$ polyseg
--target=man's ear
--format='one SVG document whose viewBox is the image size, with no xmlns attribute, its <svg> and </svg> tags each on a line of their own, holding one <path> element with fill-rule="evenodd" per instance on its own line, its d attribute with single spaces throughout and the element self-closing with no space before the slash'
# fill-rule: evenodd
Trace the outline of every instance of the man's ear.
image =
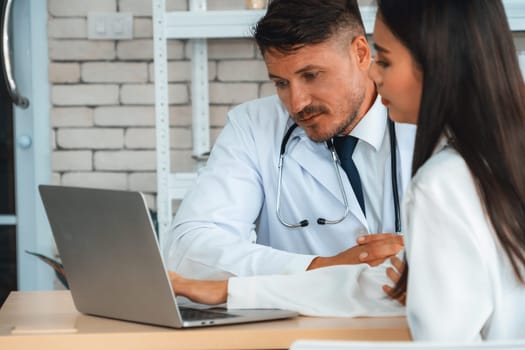
<svg viewBox="0 0 525 350">
<path fill-rule="evenodd" d="M 364 35 L 357 35 L 353 40 L 350 46 L 356 58 L 358 66 L 360 67 L 360 69 L 368 71 L 370 66 L 371 54 L 371 50 L 366 38 Z"/>
</svg>

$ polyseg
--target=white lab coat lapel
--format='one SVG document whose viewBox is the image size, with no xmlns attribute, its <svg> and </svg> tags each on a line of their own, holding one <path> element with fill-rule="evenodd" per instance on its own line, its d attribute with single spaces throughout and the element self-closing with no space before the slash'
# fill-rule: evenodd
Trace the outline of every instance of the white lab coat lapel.
<svg viewBox="0 0 525 350">
<path fill-rule="evenodd" d="M 412 166 L 414 142 L 415 142 L 415 131 L 416 125 L 395 123 L 398 155 L 398 176 L 400 176 L 401 190 L 400 188 L 402 194 L 406 188 L 407 189 L 411 179 Z"/>
<path fill-rule="evenodd" d="M 287 146 L 287 158 L 291 161 L 295 161 L 307 172 L 313 176 L 321 185 L 325 187 L 332 196 L 341 203 L 344 209 L 344 203 L 336 174 L 333 169 L 331 154 L 325 143 L 317 143 L 309 140 L 303 129 L 298 129 L 293 134 L 289 143 L 289 149 Z M 350 210 L 350 214 L 356 217 L 360 221 L 362 225 L 368 229 L 368 224 L 355 195 L 352 189 L 349 181 L 343 169 L 339 165 L 339 169 L 345 189 Z"/>
</svg>

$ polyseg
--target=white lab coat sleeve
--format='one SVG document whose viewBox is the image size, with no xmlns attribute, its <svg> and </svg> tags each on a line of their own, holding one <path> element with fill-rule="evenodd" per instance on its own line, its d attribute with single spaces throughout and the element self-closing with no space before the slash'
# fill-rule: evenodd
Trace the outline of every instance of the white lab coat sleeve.
<svg viewBox="0 0 525 350">
<path fill-rule="evenodd" d="M 216 279 L 245 275 L 286 273 L 305 270 L 315 256 L 288 253 L 255 243 L 255 223 L 263 205 L 265 198 L 261 175 L 259 170 L 261 166 L 272 166 L 268 164 L 260 164 L 258 147 L 265 147 L 260 144 L 256 146 L 254 131 L 243 118 L 230 118 L 216 142 L 207 164 L 200 173 L 196 183 L 187 195 L 179 208 L 168 237 L 164 253 L 168 269 L 176 271 L 182 275 L 194 278 Z"/>
<path fill-rule="evenodd" d="M 382 290 L 382 285 L 393 283 L 386 277 L 386 267 L 390 265 L 387 263 L 373 268 L 365 264 L 353 265 L 341 265 L 318 269 L 290 275 L 260 276 L 229 278 L 227 307 L 232 309 L 241 308 L 278 308 L 296 311 L 303 315 L 314 316 L 338 317 L 381 316 L 405 316 L 404 307 L 396 301 L 389 298 Z"/>
<path fill-rule="evenodd" d="M 409 270 L 407 294 L 407 317 L 414 340 L 465 341 L 480 341 L 480 333 L 485 323 L 492 313 L 491 290 L 488 268 L 484 262 L 485 243 L 487 239 L 480 239 L 480 231 L 487 232 L 487 225 L 472 178 L 462 159 L 457 155 L 452 163 L 437 162 L 426 169 L 421 168 L 405 196 L 404 205 L 405 238 Z"/>
</svg>

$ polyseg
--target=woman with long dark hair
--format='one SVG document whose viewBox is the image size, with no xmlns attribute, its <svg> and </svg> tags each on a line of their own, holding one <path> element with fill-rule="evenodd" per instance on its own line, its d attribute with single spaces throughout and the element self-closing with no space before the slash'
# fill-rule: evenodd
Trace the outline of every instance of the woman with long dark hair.
<svg viewBox="0 0 525 350">
<path fill-rule="evenodd" d="M 377 54 L 369 73 L 394 121 L 417 124 L 412 182 L 404 200 L 404 224 L 407 265 L 392 295 L 399 298 L 406 290 L 407 314 L 412 333 L 415 339 L 456 340 L 473 340 L 479 338 L 525 338 L 525 87 L 504 8 L 500 0 L 378 0 L 378 11 L 374 33 L 374 41 Z"/>
</svg>

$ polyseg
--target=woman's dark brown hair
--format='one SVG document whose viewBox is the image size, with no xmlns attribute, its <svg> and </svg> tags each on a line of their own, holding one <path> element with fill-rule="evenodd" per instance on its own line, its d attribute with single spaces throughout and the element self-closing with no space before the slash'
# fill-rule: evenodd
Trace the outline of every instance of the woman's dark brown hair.
<svg viewBox="0 0 525 350">
<path fill-rule="evenodd" d="M 517 278 L 524 284 L 525 243 L 525 86 L 518 62 L 516 50 L 501 0 L 378 0 L 378 12 L 381 19 L 395 36 L 407 47 L 423 74 L 423 88 L 414 153 L 412 175 L 431 157 L 440 136 L 447 130 L 453 140 L 453 145 L 466 162 L 474 179 L 484 209 L 491 222 L 501 246 L 510 260 Z M 402 279 L 395 288 L 399 297 L 405 290 L 409 268 L 405 268 Z"/>
</svg>

